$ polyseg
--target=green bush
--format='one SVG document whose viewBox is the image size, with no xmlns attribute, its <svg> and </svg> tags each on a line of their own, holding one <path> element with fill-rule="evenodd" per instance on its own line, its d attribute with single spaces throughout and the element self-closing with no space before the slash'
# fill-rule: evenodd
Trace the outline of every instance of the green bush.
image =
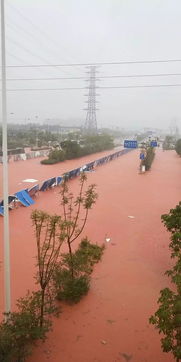
<svg viewBox="0 0 181 362">
<path fill-rule="evenodd" d="M 6 313 L 4 319 L 0 325 L 0 361 L 7 362 L 24 362 L 27 356 L 31 355 L 32 348 L 38 339 L 45 340 L 46 334 L 50 329 L 51 323 L 48 319 L 44 321 L 43 327 L 40 327 L 40 298 L 41 296 L 39 292 L 35 292 L 31 294 L 28 293 L 26 297 L 22 298 L 17 301 L 17 307 L 18 311 L 14 312 Z"/>
<path fill-rule="evenodd" d="M 181 333 L 180 329 L 181 323 L 181 297 L 174 292 L 168 288 L 164 288 L 164 289 L 160 291 L 160 297 L 158 300 L 159 308 L 154 315 L 150 317 L 149 322 L 154 325 L 159 329 L 159 333 L 162 333 L 163 337 L 161 339 L 161 345 L 163 352 L 172 352 L 174 357 L 176 361 L 180 361 L 181 357 L 181 348 L 180 344 L 181 338 Z"/>
<path fill-rule="evenodd" d="M 42 160 L 41 163 L 44 164 L 54 164 L 59 162 L 63 162 L 65 159 L 65 152 L 61 150 L 54 150 L 49 153 L 48 159 Z"/>
<path fill-rule="evenodd" d="M 173 150 L 175 147 L 175 137 L 170 135 L 167 135 L 165 138 L 164 142 L 163 143 L 163 149 L 166 150 Z"/>
<path fill-rule="evenodd" d="M 82 275 L 72 278 L 71 271 L 67 269 L 60 269 L 58 270 L 60 271 L 56 270 L 56 277 L 57 295 L 57 299 L 65 301 L 69 303 L 78 303 L 81 299 L 82 297 L 88 293 L 90 284 L 90 279 L 88 275 Z"/>
<path fill-rule="evenodd" d="M 45 160 L 41 160 L 41 164 L 47 164 L 45 165 L 49 164 L 49 165 L 57 163 L 59 161 L 48 159 L 43 159 Z"/>
<path fill-rule="evenodd" d="M 114 144 L 113 139 L 110 135 L 104 134 L 100 134 L 102 135 L 87 135 L 83 137 L 81 141 L 81 146 L 78 141 L 70 140 L 66 140 L 61 142 L 61 146 L 62 150 L 55 150 L 50 153 L 48 159 L 44 160 L 41 161 L 42 164 L 53 164 L 64 161 L 66 159 L 73 159 L 77 158 L 97 152 L 100 152 L 104 150 L 110 150 L 114 148 Z"/>
<path fill-rule="evenodd" d="M 78 248 L 75 252 L 71 254 L 67 253 L 62 255 L 61 264 L 57 265 L 56 270 L 54 274 L 53 282 L 56 295 L 57 295 L 57 299 L 72 303 L 77 303 L 81 299 L 83 295 L 87 294 L 89 289 L 90 279 L 90 275 L 93 270 L 93 265 L 98 262 L 101 258 L 104 250 L 104 246 L 100 246 L 93 244 L 86 238 L 81 241 L 81 242 Z"/>
<path fill-rule="evenodd" d="M 181 156 L 181 139 L 178 139 L 175 146 L 175 151 L 176 149 L 177 154 Z"/>
<path fill-rule="evenodd" d="M 100 246 L 96 244 L 93 244 L 86 238 L 82 240 L 79 246 L 79 247 L 75 253 L 75 254 L 77 258 L 80 262 L 80 264 L 92 267 L 95 263 L 99 262 L 101 258 L 104 251 L 105 246 L 104 245 Z"/>
<path fill-rule="evenodd" d="M 151 324 L 155 325 L 156 327 L 162 335 L 161 344 L 163 352 L 172 352 L 174 357 L 177 362 L 181 361 L 181 201 L 175 208 L 170 210 L 169 214 L 162 215 L 162 221 L 167 229 L 167 230 L 171 232 L 171 241 L 169 245 L 171 252 L 171 258 L 177 262 L 173 265 L 172 269 L 166 271 L 165 273 L 171 280 L 174 285 L 173 291 L 169 288 L 165 288 L 160 291 L 160 296 L 158 300 L 159 307 L 155 314 L 151 316 L 149 320 Z"/>
<path fill-rule="evenodd" d="M 104 245 L 100 246 L 96 245 L 98 244 L 93 244 L 86 238 L 81 241 L 81 242 L 77 250 L 71 255 L 69 253 L 63 254 L 62 255 L 62 265 L 70 270 L 73 264 L 74 273 L 77 277 L 78 276 L 82 273 L 91 274 L 93 270 L 93 266 L 94 264 L 99 262 L 101 258 L 104 251 Z"/>
<path fill-rule="evenodd" d="M 78 145 L 77 141 L 66 140 L 66 141 L 61 142 L 61 146 L 63 150 L 65 153 L 66 160 L 67 159 L 72 159 L 77 158 L 81 156 L 81 148 L 79 144 Z"/>
</svg>

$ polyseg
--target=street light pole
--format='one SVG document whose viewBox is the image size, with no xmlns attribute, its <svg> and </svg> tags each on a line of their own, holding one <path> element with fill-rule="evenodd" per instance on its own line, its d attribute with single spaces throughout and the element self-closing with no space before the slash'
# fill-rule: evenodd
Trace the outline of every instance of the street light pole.
<svg viewBox="0 0 181 362">
<path fill-rule="evenodd" d="M 4 213 L 4 273 L 5 295 L 5 312 L 9 312 L 11 309 L 10 281 L 10 251 L 9 230 L 9 219 L 8 196 L 8 163 L 7 140 L 7 103 L 6 92 L 7 94 L 6 87 L 6 65 L 5 42 L 5 19 L 4 4 L 4 0 L 1 0 L 1 42 L 2 64 L 2 136 L 3 136 L 2 140 L 3 162 L 3 191 Z"/>
</svg>

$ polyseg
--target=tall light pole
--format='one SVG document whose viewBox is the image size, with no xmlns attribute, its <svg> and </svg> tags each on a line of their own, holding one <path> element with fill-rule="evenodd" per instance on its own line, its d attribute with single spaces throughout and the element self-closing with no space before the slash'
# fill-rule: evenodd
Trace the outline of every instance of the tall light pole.
<svg viewBox="0 0 181 362">
<path fill-rule="evenodd" d="M 3 164 L 3 189 L 4 211 L 4 269 L 4 273 L 5 295 L 5 312 L 9 312 L 11 310 L 10 279 L 10 252 L 9 229 L 9 220 L 8 197 L 8 163 L 7 140 L 7 103 L 6 92 L 7 94 L 6 87 L 6 59 L 5 36 L 5 17 L 4 4 L 4 0 L 1 0 L 1 42 L 2 64 L 2 134 L 3 140 L 2 138 Z"/>
</svg>

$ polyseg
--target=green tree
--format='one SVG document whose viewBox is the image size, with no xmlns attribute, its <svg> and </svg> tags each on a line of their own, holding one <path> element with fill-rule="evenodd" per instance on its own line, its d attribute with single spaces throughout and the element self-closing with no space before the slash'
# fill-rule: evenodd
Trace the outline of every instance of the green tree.
<svg viewBox="0 0 181 362">
<path fill-rule="evenodd" d="M 40 162 L 43 164 L 54 164 L 59 162 L 63 162 L 65 159 L 65 152 L 61 150 L 55 150 L 57 149 L 53 150 L 49 153 L 48 159 L 45 159 Z"/>
<path fill-rule="evenodd" d="M 40 317 L 40 327 L 42 327 L 44 323 L 47 308 L 47 304 L 51 307 L 54 305 L 52 304 L 53 296 L 49 291 L 50 284 L 51 280 L 53 274 L 57 263 L 60 257 L 60 250 L 64 240 L 64 236 L 62 232 L 61 223 L 61 217 L 56 215 L 52 216 L 42 211 L 34 210 L 31 216 L 35 229 L 35 233 L 37 248 L 37 263 L 38 271 L 36 277 L 37 281 L 40 286 L 41 290 Z"/>
<path fill-rule="evenodd" d="M 164 352 L 172 352 L 173 355 L 177 362 L 181 361 L 181 202 L 174 208 L 176 209 L 171 209 L 169 214 L 162 215 L 162 221 L 167 229 L 167 230 L 171 232 L 171 241 L 169 245 L 171 252 L 171 256 L 176 262 L 172 269 L 165 272 L 165 274 L 171 278 L 171 281 L 174 285 L 174 290 L 169 289 L 171 288 L 166 288 L 160 291 L 160 297 L 158 300 L 159 308 L 154 315 L 150 317 L 150 323 L 154 324 L 158 329 L 164 336 L 161 340 L 161 345 Z"/>
<path fill-rule="evenodd" d="M 144 160 L 142 160 L 141 165 L 144 165 L 145 166 L 145 170 L 148 171 L 150 169 L 155 156 L 155 151 L 153 147 L 147 147 L 146 150 L 146 155 Z"/>
<path fill-rule="evenodd" d="M 63 150 L 65 153 L 66 160 L 67 159 L 72 159 L 77 158 L 81 156 L 81 148 L 77 141 L 74 141 L 69 140 L 61 142 L 61 146 Z"/>
<path fill-rule="evenodd" d="M 105 134 L 97 135 L 89 135 L 85 136 L 82 140 L 82 144 L 83 146 L 82 151 L 84 154 L 88 153 L 99 152 L 104 150 L 108 150 L 113 148 L 114 146 L 113 138 L 109 135 L 104 133 Z"/>
<path fill-rule="evenodd" d="M 169 150 L 174 149 L 175 139 L 175 137 L 170 135 L 167 135 L 165 138 L 165 139 L 163 143 L 163 149 L 165 150 Z"/>
<path fill-rule="evenodd" d="M 74 267 L 72 246 L 73 242 L 80 236 L 86 224 L 88 218 L 88 214 L 90 210 L 95 203 L 98 195 L 95 191 L 95 184 L 89 185 L 87 190 L 84 193 L 84 187 L 87 177 L 83 172 L 80 177 L 80 187 L 78 197 L 74 198 L 72 193 L 69 192 L 69 190 L 66 178 L 65 178 L 63 183 L 61 187 L 61 203 L 63 207 L 62 228 L 63 228 L 65 240 L 68 246 L 70 257 L 70 266 L 72 278 L 74 278 Z"/>
<path fill-rule="evenodd" d="M 0 361 L 5 362 L 24 362 L 29 355 L 30 355 L 32 351 L 32 347 L 35 345 L 37 340 L 45 340 L 46 334 L 51 328 L 51 323 L 49 319 L 45 319 L 43 326 L 40 325 L 40 315 L 41 293 L 37 292 L 29 293 L 23 298 L 18 299 L 17 304 L 16 312 L 5 313 L 3 321 L 0 324 Z"/>
<path fill-rule="evenodd" d="M 181 156 L 181 139 L 178 139 L 176 143 L 175 149 L 177 153 L 177 154 Z"/>
<path fill-rule="evenodd" d="M 58 300 L 63 300 L 69 303 L 75 303 L 79 302 L 82 297 L 88 293 L 90 285 L 90 274 L 92 273 L 94 264 L 99 262 L 102 256 L 104 249 L 104 245 L 100 246 L 96 244 L 92 244 L 86 237 L 80 243 L 78 247 L 71 255 L 68 253 L 62 254 L 61 264 L 57 265 L 54 275 L 54 279 L 53 280 L 55 292 Z M 73 277 L 71 272 L 72 268 L 72 261 L 74 270 Z"/>
</svg>

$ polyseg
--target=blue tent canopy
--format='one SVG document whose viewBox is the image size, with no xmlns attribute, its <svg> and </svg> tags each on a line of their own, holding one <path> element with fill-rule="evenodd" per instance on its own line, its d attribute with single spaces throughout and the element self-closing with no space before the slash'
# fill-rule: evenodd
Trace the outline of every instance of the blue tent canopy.
<svg viewBox="0 0 181 362">
<path fill-rule="evenodd" d="M 8 198 L 8 204 L 9 204 L 14 201 L 16 200 L 16 196 L 14 195 L 9 195 Z M 3 199 L 0 203 L 0 206 L 4 206 L 4 202 Z"/>
<path fill-rule="evenodd" d="M 56 184 L 59 185 L 61 184 L 63 178 L 61 177 L 63 176 L 58 176 L 56 180 Z"/>
<path fill-rule="evenodd" d="M 26 190 L 31 198 L 32 197 L 39 191 L 39 184 L 37 184 L 32 187 Z"/>
<path fill-rule="evenodd" d="M 31 198 L 26 190 L 22 190 L 16 193 L 15 194 L 20 202 L 25 206 L 27 207 L 35 203 L 33 199 Z"/>
<path fill-rule="evenodd" d="M 56 177 L 53 177 L 49 179 L 44 181 L 40 189 L 40 191 L 45 191 L 49 188 L 54 185 L 56 185 Z"/>
<path fill-rule="evenodd" d="M 1 205 L 0 208 L 0 215 L 2 215 L 3 217 L 4 213 L 4 209 Z"/>
</svg>

